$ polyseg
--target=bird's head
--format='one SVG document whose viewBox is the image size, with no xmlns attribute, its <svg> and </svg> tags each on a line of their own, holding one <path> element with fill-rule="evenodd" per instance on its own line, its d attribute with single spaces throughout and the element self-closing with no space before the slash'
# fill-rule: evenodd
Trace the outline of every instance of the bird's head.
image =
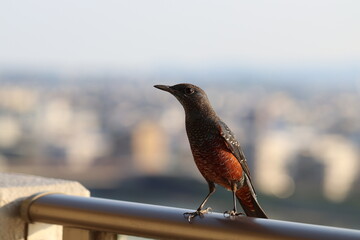
<svg viewBox="0 0 360 240">
<path fill-rule="evenodd" d="M 201 88 L 196 86 L 192 84 L 185 83 L 181 83 L 173 86 L 161 85 L 155 85 L 154 87 L 170 93 L 175 96 L 178 100 L 183 106 L 186 112 L 191 111 L 212 110 L 210 103 L 206 94 Z"/>
</svg>

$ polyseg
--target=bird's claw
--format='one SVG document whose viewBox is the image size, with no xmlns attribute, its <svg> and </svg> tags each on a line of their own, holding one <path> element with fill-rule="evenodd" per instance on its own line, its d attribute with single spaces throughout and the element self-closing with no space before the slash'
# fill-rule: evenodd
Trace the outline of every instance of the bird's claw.
<svg viewBox="0 0 360 240">
<path fill-rule="evenodd" d="M 186 212 L 183 214 L 186 219 L 187 217 L 188 222 L 192 222 L 190 221 L 197 216 L 201 217 L 202 219 L 204 216 L 204 214 L 206 214 L 212 211 L 213 210 L 209 207 L 205 209 L 199 209 L 194 212 Z"/>
<path fill-rule="evenodd" d="M 230 210 L 232 211 L 226 211 L 223 213 L 224 217 L 231 217 L 244 215 L 244 214 L 240 212 L 236 212 L 235 210 Z"/>
</svg>

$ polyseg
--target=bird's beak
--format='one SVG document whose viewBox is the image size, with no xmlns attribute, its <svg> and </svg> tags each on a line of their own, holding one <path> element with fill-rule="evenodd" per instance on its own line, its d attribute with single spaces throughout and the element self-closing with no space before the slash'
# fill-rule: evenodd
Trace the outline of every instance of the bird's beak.
<svg viewBox="0 0 360 240">
<path fill-rule="evenodd" d="M 170 88 L 170 86 L 164 85 L 154 85 L 154 87 L 159 89 L 165 91 L 172 93 L 173 93 L 173 89 Z"/>
</svg>

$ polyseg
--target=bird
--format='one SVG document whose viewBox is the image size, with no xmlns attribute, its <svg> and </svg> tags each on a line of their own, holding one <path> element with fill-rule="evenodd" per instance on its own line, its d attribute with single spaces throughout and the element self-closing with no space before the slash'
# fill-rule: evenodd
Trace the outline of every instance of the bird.
<svg viewBox="0 0 360 240">
<path fill-rule="evenodd" d="M 172 86 L 164 85 L 154 85 L 155 88 L 168 92 L 174 96 L 179 101 L 183 107 L 185 112 L 185 126 L 192 154 L 196 165 L 201 174 L 207 182 L 209 191 L 205 198 L 195 212 L 187 212 L 183 215 L 190 221 L 197 216 L 202 217 L 207 213 L 211 211 L 210 207 L 204 208 L 205 204 L 216 189 L 216 184 L 219 185 L 232 192 L 233 205 L 233 209 L 225 212 L 224 215 L 231 217 L 245 215 L 237 211 L 236 199 L 238 200 L 246 215 L 250 217 L 264 218 L 268 218 L 266 214 L 259 204 L 251 177 L 249 168 L 243 151 L 239 143 L 230 129 L 218 116 L 211 105 L 206 93 L 199 87 L 189 83 L 181 83 Z"/>
</svg>

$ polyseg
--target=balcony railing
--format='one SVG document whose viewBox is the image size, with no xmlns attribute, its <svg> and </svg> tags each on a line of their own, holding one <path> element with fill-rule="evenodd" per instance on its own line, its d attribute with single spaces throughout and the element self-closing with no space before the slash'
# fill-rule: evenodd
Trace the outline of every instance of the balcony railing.
<svg viewBox="0 0 360 240">
<path fill-rule="evenodd" d="M 360 239 L 360 231 L 354 230 L 282 221 L 267 219 L 262 219 L 246 217 L 225 217 L 219 213 L 209 213 L 202 218 L 196 217 L 190 223 L 183 217 L 183 213 L 191 210 L 168 207 L 120 201 L 89 197 L 83 197 L 53 193 L 41 193 L 33 196 L 23 201 L 22 208 L 22 217 L 28 222 L 40 222 L 60 225 L 64 225 L 64 239 L 69 240 L 90 239 L 116 239 L 117 234 L 121 234 L 160 239 L 217 239 L 221 240 L 230 239 L 305 239 L 325 239 L 329 240 L 336 239 L 346 240 L 351 239 Z"/>
</svg>

